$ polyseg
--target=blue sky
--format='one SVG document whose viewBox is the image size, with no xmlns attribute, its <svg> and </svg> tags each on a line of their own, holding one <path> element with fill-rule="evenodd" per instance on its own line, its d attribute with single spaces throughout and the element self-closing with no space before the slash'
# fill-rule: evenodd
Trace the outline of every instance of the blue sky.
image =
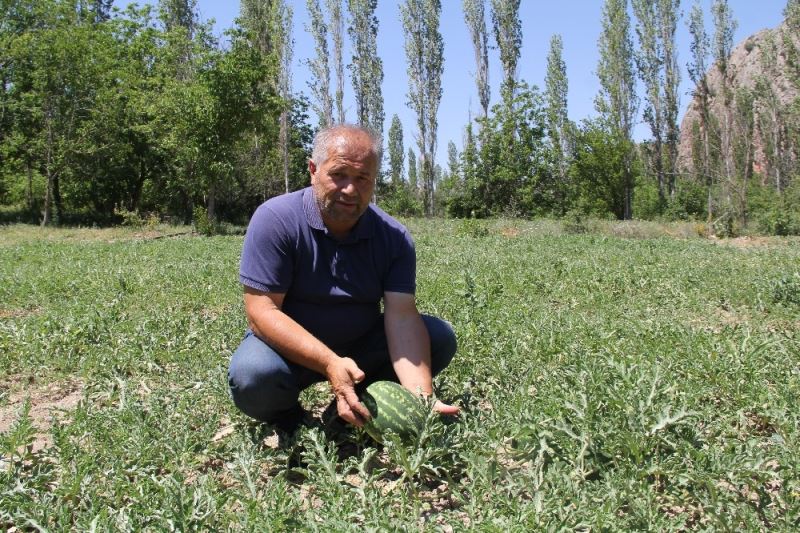
<svg viewBox="0 0 800 533">
<path fill-rule="evenodd" d="M 550 37 L 558 32 L 562 37 L 569 84 L 569 116 L 576 121 L 595 115 L 594 100 L 599 90 L 596 71 L 598 57 L 597 42 L 601 28 L 602 0 L 522 0 L 520 13 L 522 21 L 523 43 L 518 71 L 520 80 L 543 88 Z M 451 139 L 460 150 L 469 113 L 477 115 L 480 108 L 472 75 L 475 69 L 472 47 L 461 9 L 462 0 L 442 0 L 441 30 L 445 44 L 445 60 L 443 80 L 443 96 L 439 111 L 439 123 L 437 160 L 442 164 L 446 159 L 447 144 Z M 414 141 L 415 115 L 406 105 L 408 91 L 403 36 L 397 0 L 379 0 L 376 14 L 379 20 L 378 52 L 383 61 L 384 73 L 383 89 L 386 131 L 395 113 L 403 123 L 406 150 Z M 730 0 L 729 4 L 738 23 L 735 39 L 737 43 L 761 29 L 775 27 L 781 22 L 786 0 Z M 293 76 L 294 91 L 310 95 L 306 62 L 314 53 L 312 37 L 305 30 L 307 19 L 305 0 L 296 0 L 290 3 L 294 8 L 293 37 L 295 42 Z M 231 27 L 239 9 L 238 2 L 197 0 L 202 20 L 215 19 L 215 32 L 219 34 Z M 689 101 L 690 86 L 685 66 L 691 59 L 686 19 L 694 0 L 683 0 L 681 8 L 684 14 L 678 29 L 679 62 L 682 68 L 681 107 L 685 108 Z M 502 75 L 498 50 L 490 50 L 490 83 L 492 87 L 492 103 L 497 102 Z M 345 102 L 348 120 L 355 120 L 355 107 L 348 78 L 345 87 Z M 649 138 L 647 126 L 640 124 L 634 134 L 639 140 Z M 712 0 L 702 0 L 703 9 L 708 13 Z M 707 15 L 706 31 L 713 32 L 711 20 Z M 349 56 L 348 42 L 345 38 L 345 62 Z"/>
</svg>

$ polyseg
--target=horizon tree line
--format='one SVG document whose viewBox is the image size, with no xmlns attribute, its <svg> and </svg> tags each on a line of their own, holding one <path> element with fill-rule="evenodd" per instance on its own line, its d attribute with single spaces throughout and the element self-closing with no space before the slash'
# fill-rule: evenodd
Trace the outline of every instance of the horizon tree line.
<svg viewBox="0 0 800 533">
<path fill-rule="evenodd" d="M 384 132 L 383 66 L 377 44 L 377 0 L 305 0 L 316 55 L 308 59 L 311 100 L 291 90 L 293 47 L 291 5 L 283 0 L 242 0 L 240 14 L 223 48 L 198 16 L 196 0 L 161 0 L 156 9 L 130 6 L 122 13 L 111 12 L 111 2 L 86 3 L 78 0 L 19 0 L 5 4 L 0 33 L 6 46 L 0 100 L 0 204 L 17 207 L 17 216 L 46 224 L 81 220 L 114 221 L 141 212 L 188 222 L 200 206 L 208 219 L 238 220 L 261 200 L 304 184 L 305 152 L 315 128 L 347 121 L 344 105 L 345 67 L 349 69 L 358 122 Z M 450 139 L 445 169 L 436 164 L 438 120 L 444 63 L 440 0 L 404 0 L 397 5 L 404 31 L 409 84 L 407 105 L 415 112 L 416 149 L 404 146 L 404 128 L 396 114 L 391 118 L 377 201 L 399 214 L 466 216 L 594 216 L 704 219 L 718 231 L 732 231 L 761 216 L 779 233 L 800 225 L 792 216 L 798 204 L 798 102 L 782 102 L 771 81 L 780 72 L 798 90 L 798 0 L 787 1 L 784 27 L 757 44 L 764 73 L 753 90 L 733 86 L 730 60 L 736 23 L 727 0 L 712 0 L 713 35 L 705 30 L 702 5 L 696 0 L 685 22 L 692 38 L 688 74 L 695 87 L 692 103 L 698 117 L 692 126 L 691 162 L 679 161 L 680 66 L 675 38 L 680 18 L 680 0 L 605 0 L 602 10 L 596 115 L 574 124 L 567 116 L 568 80 L 561 35 L 551 35 L 543 90 L 518 78 L 523 26 L 519 0 L 463 0 L 462 10 L 475 58 L 474 78 L 480 113 L 466 122 L 461 153 Z M 489 50 L 496 51 L 501 65 L 500 102 L 490 106 Z M 632 137 L 633 124 L 641 118 L 650 127 L 651 139 L 637 144 Z M 348 65 L 343 57 L 345 28 L 352 54 Z M 316 126 L 309 123 L 309 110 L 317 117 Z"/>
</svg>

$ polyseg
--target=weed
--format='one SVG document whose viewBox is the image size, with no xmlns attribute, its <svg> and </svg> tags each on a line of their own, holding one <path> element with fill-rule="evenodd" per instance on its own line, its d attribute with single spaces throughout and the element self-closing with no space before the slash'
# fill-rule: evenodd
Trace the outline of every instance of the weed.
<svg viewBox="0 0 800 533">
<path fill-rule="evenodd" d="M 192 210 L 193 218 L 193 224 L 196 232 L 201 235 L 208 236 L 216 235 L 216 228 L 213 220 L 209 219 L 206 209 L 202 206 L 197 206 Z"/>
<path fill-rule="evenodd" d="M 486 222 L 475 218 L 468 218 L 460 221 L 457 230 L 457 235 L 475 238 L 485 237 L 489 235 L 489 229 Z"/>
<path fill-rule="evenodd" d="M 6 433 L 0 435 L 0 457 L 7 458 L 6 461 L 19 463 L 29 458 L 36 431 L 30 416 L 31 405 L 30 400 L 26 400 L 22 405 L 14 422 Z"/>
<path fill-rule="evenodd" d="M 570 234 L 582 234 L 588 232 L 589 229 L 587 224 L 586 217 L 580 210 L 571 210 L 565 215 L 563 223 L 564 231 Z"/>
<path fill-rule="evenodd" d="M 800 306 L 800 272 L 795 272 L 791 275 L 782 277 L 773 283 L 772 291 L 773 301 L 777 303 L 782 303 L 788 305 L 796 305 Z"/>
</svg>

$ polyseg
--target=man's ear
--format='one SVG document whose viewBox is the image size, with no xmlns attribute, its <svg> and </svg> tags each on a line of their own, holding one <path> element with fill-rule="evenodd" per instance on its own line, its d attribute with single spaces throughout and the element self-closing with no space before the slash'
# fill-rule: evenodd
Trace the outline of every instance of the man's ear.
<svg viewBox="0 0 800 533">
<path fill-rule="evenodd" d="M 317 168 L 314 162 L 310 159 L 308 161 L 308 168 L 309 174 L 311 175 L 312 179 L 317 170 Z"/>
</svg>

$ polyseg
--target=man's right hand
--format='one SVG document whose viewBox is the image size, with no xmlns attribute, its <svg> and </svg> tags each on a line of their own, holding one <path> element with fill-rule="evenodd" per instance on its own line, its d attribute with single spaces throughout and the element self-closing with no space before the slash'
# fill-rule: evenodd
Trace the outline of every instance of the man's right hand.
<svg viewBox="0 0 800 533">
<path fill-rule="evenodd" d="M 352 359 L 339 357 L 326 367 L 326 374 L 335 396 L 339 416 L 345 421 L 358 427 L 362 427 L 365 421 L 371 417 L 368 410 L 359 400 L 355 392 L 355 385 L 365 378 L 365 374 Z"/>
</svg>

